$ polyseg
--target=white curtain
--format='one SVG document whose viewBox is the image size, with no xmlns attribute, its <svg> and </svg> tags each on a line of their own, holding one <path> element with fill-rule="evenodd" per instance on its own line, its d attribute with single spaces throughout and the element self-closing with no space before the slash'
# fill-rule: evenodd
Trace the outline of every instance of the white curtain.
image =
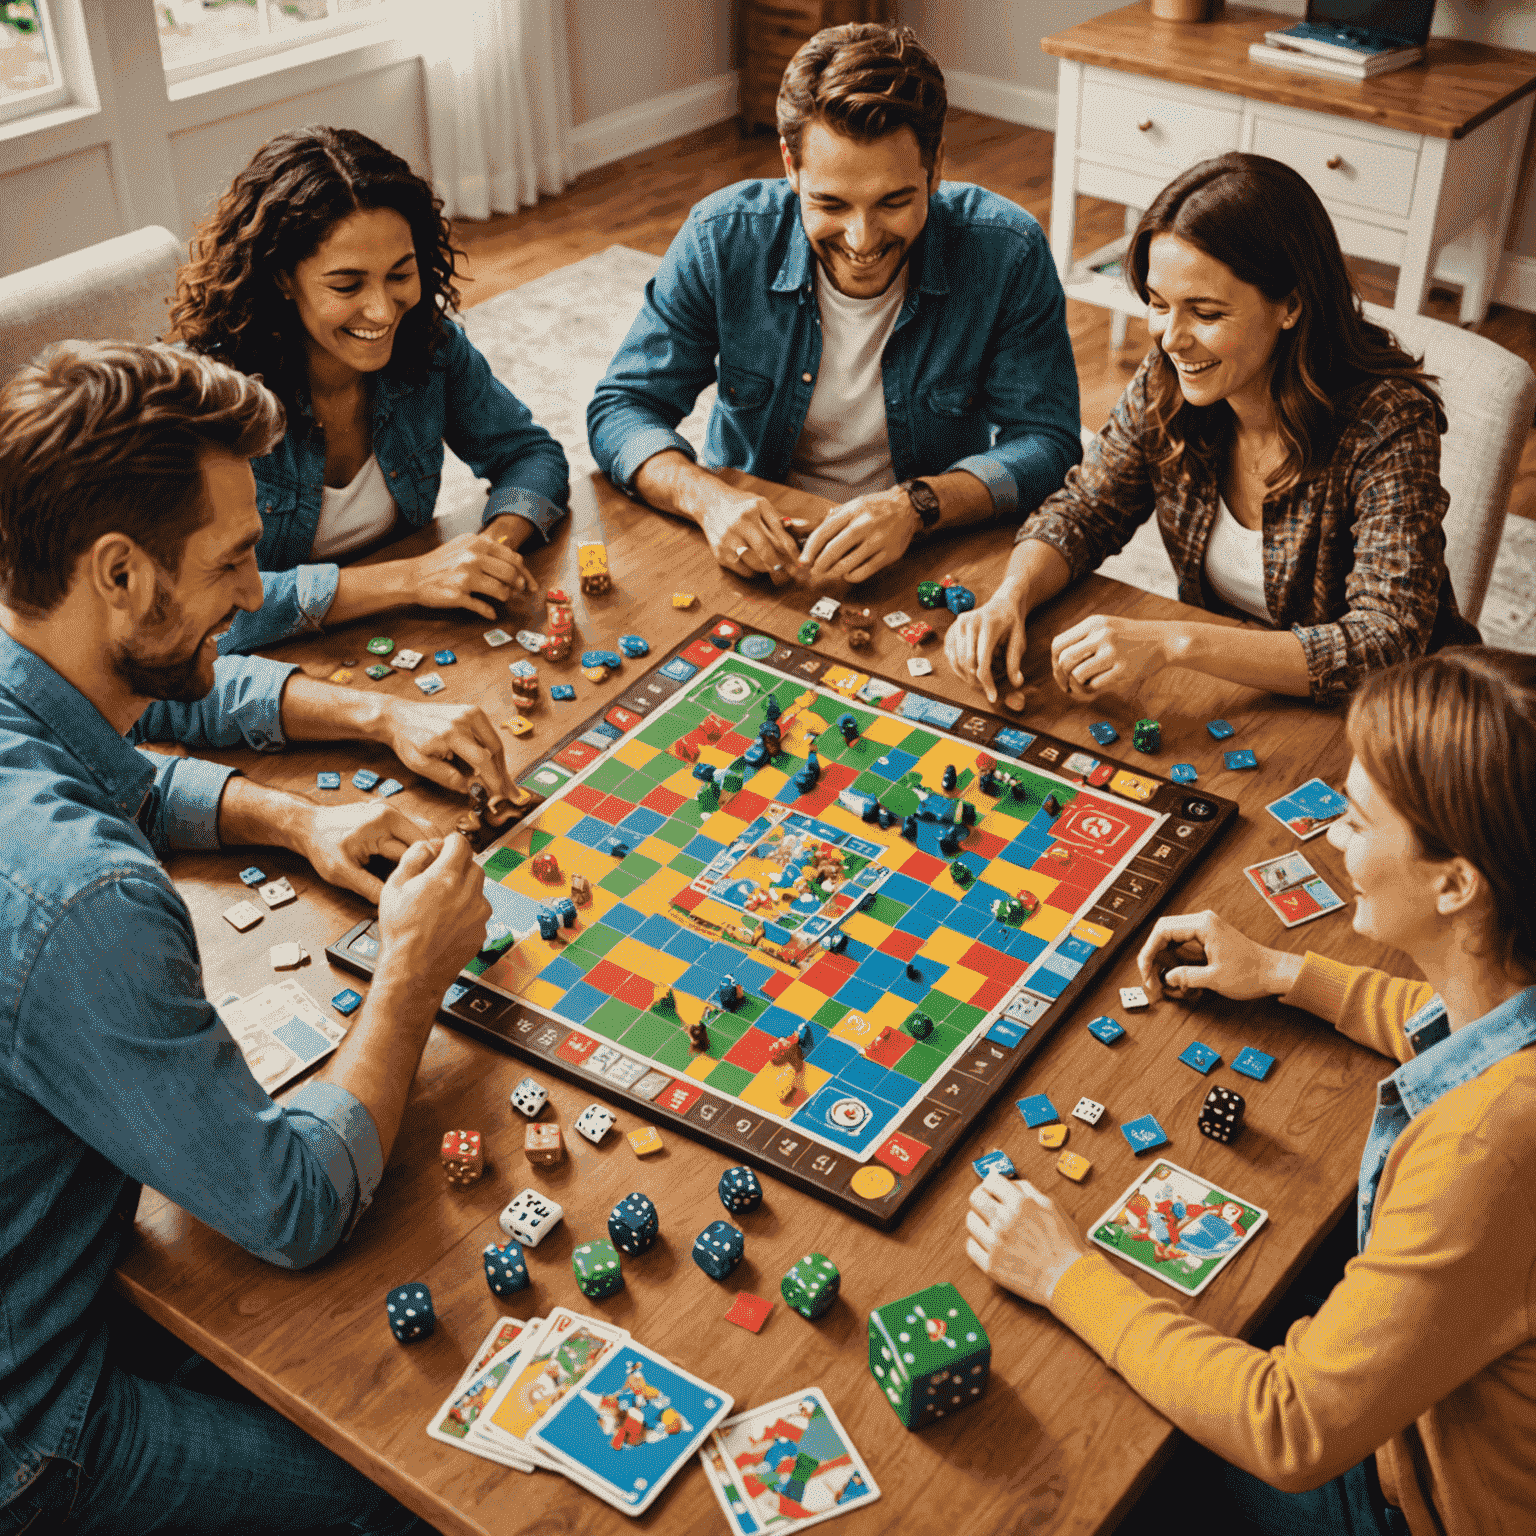
<svg viewBox="0 0 1536 1536">
<path fill-rule="evenodd" d="M 484 218 L 535 203 L 540 195 L 558 193 L 570 179 L 570 85 L 563 0 L 434 0 L 421 8 L 417 31 L 424 67 L 428 134 L 433 182 L 449 217 Z"/>
</svg>

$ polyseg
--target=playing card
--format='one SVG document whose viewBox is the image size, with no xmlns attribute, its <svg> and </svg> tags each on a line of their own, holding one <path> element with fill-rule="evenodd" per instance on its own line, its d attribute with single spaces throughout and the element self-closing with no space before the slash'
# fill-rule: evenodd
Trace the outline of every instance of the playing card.
<svg viewBox="0 0 1536 1536">
<path fill-rule="evenodd" d="M 1244 868 L 1244 873 L 1286 927 L 1290 928 L 1319 917 L 1342 906 L 1343 900 L 1320 876 L 1304 856 L 1297 851 Z"/>
<path fill-rule="evenodd" d="M 1267 1212 L 1160 1158 L 1110 1207 L 1088 1233 L 1091 1240 L 1191 1297 L 1200 1294 L 1213 1278 L 1242 1249 L 1267 1218 Z"/>
<path fill-rule="evenodd" d="M 530 1460 L 517 1459 L 486 1443 L 472 1439 L 469 1430 L 506 1376 L 517 1354 L 516 1341 L 525 1334 L 537 1332 L 542 1326 L 543 1319 L 521 1320 L 504 1317 L 494 1325 L 438 1411 L 426 1425 L 429 1436 L 521 1470 L 532 1471 L 533 1465 Z"/>
<path fill-rule="evenodd" d="M 1302 841 L 1306 841 L 1324 832 L 1349 809 L 1347 797 L 1332 788 L 1323 779 L 1314 777 L 1279 799 L 1266 805 L 1266 809 Z"/>
</svg>

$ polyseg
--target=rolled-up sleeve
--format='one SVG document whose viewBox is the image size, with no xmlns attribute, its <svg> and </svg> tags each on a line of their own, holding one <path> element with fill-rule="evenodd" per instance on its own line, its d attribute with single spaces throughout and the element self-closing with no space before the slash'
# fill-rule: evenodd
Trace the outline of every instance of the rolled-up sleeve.
<svg viewBox="0 0 1536 1536">
<path fill-rule="evenodd" d="M 234 747 L 242 744 L 260 751 L 278 751 L 287 743 L 280 724 L 283 690 L 296 665 L 259 657 L 221 656 L 214 663 L 215 687 L 203 698 L 189 704 L 161 701 L 149 706 L 128 734 L 129 743 L 174 742 L 188 746 Z"/>
<path fill-rule="evenodd" d="M 320 629 L 337 593 L 340 567 L 335 564 L 315 564 L 278 572 L 260 572 L 265 595 L 261 608 L 252 613 L 240 613 L 219 643 L 220 655 L 239 654 Z"/>
</svg>

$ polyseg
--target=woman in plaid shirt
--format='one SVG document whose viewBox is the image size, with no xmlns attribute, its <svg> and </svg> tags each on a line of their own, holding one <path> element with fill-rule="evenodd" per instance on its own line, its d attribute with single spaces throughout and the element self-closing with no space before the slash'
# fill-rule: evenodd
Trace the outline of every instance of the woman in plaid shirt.
<svg viewBox="0 0 1536 1536">
<path fill-rule="evenodd" d="M 1000 648 L 1012 686 L 1021 689 L 1026 618 L 1032 609 L 1124 547 L 1140 523 L 1155 514 L 1186 604 L 1257 620 L 1264 628 L 1090 616 L 1052 641 L 1053 674 L 1062 689 L 1085 700 L 1106 691 L 1134 693 L 1142 680 L 1165 666 L 1182 666 L 1241 684 L 1330 703 L 1344 697 L 1366 673 L 1441 647 L 1481 639 L 1458 610 L 1445 563 L 1442 519 L 1449 499 L 1439 480 L 1439 438 L 1447 424 L 1433 383 L 1387 331 L 1363 318 L 1328 213 L 1296 171 L 1266 156 L 1232 153 L 1196 165 L 1169 184 L 1142 218 L 1127 252 L 1128 280 L 1147 306 L 1154 347 L 1067 483 L 1024 522 L 1002 583 L 988 601 L 953 624 L 945 646 L 952 667 L 996 700 L 992 658 Z"/>
</svg>

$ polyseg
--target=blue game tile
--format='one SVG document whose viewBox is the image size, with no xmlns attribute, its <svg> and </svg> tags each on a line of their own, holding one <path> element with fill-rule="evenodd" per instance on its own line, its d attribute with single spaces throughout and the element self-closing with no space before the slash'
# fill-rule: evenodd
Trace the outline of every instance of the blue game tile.
<svg viewBox="0 0 1536 1536">
<path fill-rule="evenodd" d="M 321 790 L 338 790 L 341 785 L 341 777 L 338 771 L 322 771 L 317 773 L 316 778 L 317 788 Z"/>
<path fill-rule="evenodd" d="M 569 839 L 594 850 L 603 847 L 614 834 L 614 827 L 590 815 L 585 815 L 563 835 Z"/>
<path fill-rule="evenodd" d="M 238 877 L 244 885 L 249 887 L 266 883 L 266 875 L 258 866 L 250 866 L 240 872 Z"/>
<path fill-rule="evenodd" d="M 1193 1041 L 1179 1055 L 1179 1060 L 1203 1075 L 1207 1073 L 1222 1060 L 1219 1053 L 1200 1041 Z"/>
<path fill-rule="evenodd" d="M 711 946 L 709 941 L 687 929 L 676 927 L 672 936 L 663 946 L 665 953 L 677 959 L 689 962 L 696 961 L 700 955 L 707 953 Z"/>
<path fill-rule="evenodd" d="M 724 850 L 725 845 L 700 833 L 679 851 L 699 860 L 706 866 L 720 853 Z"/>
<path fill-rule="evenodd" d="M 978 1177 L 983 1179 L 993 1172 L 999 1173 L 1006 1178 L 1014 1178 L 1016 1170 L 1007 1153 L 1000 1149 L 995 1149 L 974 1160 L 972 1166 Z"/>
<path fill-rule="evenodd" d="M 1187 763 L 1176 763 L 1170 769 L 1170 778 L 1173 782 L 1182 784 L 1195 782 L 1198 778 L 1198 773 L 1194 765 Z"/>
<path fill-rule="evenodd" d="M 551 700 L 563 702 L 573 701 L 576 697 L 576 691 L 572 685 L 564 683 L 559 683 L 551 686 L 550 691 Z"/>
<path fill-rule="evenodd" d="M 1030 1128 L 1059 1121 L 1059 1116 L 1047 1095 L 1037 1094 L 1016 1101 L 1016 1106 Z"/>
<path fill-rule="evenodd" d="M 675 924 L 659 913 L 648 916 L 632 936 L 641 943 L 654 950 L 664 950 L 678 930 Z"/>
<path fill-rule="evenodd" d="M 1047 948 L 1047 942 L 1038 936 L 1022 930 L 1007 929 L 1006 953 L 1028 965 L 1034 963 Z M 990 930 L 983 935 L 994 947 L 1002 947 L 999 938 L 999 926 L 994 921 Z"/>
<path fill-rule="evenodd" d="M 1166 1133 L 1153 1115 L 1147 1114 L 1137 1119 L 1123 1123 L 1120 1128 L 1133 1152 L 1139 1154 L 1166 1144 L 1168 1140 Z"/>
<path fill-rule="evenodd" d="M 1119 732 L 1107 721 L 1093 722 L 1088 728 L 1089 733 L 1099 746 L 1107 746 L 1119 738 Z"/>
<path fill-rule="evenodd" d="M 599 720 L 589 730 L 583 733 L 582 739 L 590 744 L 601 747 L 605 743 L 610 743 L 618 740 L 625 734 L 619 727 L 606 720 Z"/>
<path fill-rule="evenodd" d="M 1028 984 L 1032 990 L 1047 998 L 1054 1000 L 1062 994 L 1070 983 L 1071 978 L 1056 971 L 1048 969 L 1043 964 L 1029 976 Z"/>
<path fill-rule="evenodd" d="M 877 988 L 855 976 L 846 981 L 833 996 L 835 1001 L 858 1013 L 865 1014 L 875 1006 L 884 994 Z"/>
<path fill-rule="evenodd" d="M 1207 723 L 1207 729 L 1211 736 L 1218 740 L 1228 739 L 1235 734 L 1235 729 L 1225 719 L 1215 719 Z"/>
<path fill-rule="evenodd" d="M 925 940 L 939 923 L 931 913 L 920 911 L 918 907 L 912 907 L 895 924 L 895 931 Z"/>
<path fill-rule="evenodd" d="M 925 721 L 943 730 L 950 730 L 959 721 L 964 711 L 963 707 L 928 699 L 926 702 Z"/>
<path fill-rule="evenodd" d="M 443 649 L 435 652 L 433 658 L 436 665 L 450 665 L 455 664 L 457 659 L 455 653 L 450 649 Z"/>
<path fill-rule="evenodd" d="M 352 783 L 354 787 L 364 792 L 371 791 L 379 782 L 380 776 L 371 770 L 365 769 L 359 769 L 353 774 Z"/>
<path fill-rule="evenodd" d="M 739 983 L 749 995 L 759 993 L 763 983 L 776 974 L 773 968 L 756 959 L 738 955 L 733 973 Z"/>
<path fill-rule="evenodd" d="M 845 959 L 860 964 L 875 952 L 873 946 L 850 937 L 841 953 Z"/>
<path fill-rule="evenodd" d="M 1012 727 L 1005 727 L 999 730 L 992 743 L 993 749 L 1020 759 L 1036 739 L 1034 735 Z"/>
<path fill-rule="evenodd" d="M 1063 977 L 1069 981 L 1076 977 L 1082 969 L 1082 963 L 1071 956 L 1067 955 L 1057 949 L 1049 952 L 1041 960 L 1037 975 L 1049 973 Z"/>
<path fill-rule="evenodd" d="M 927 933 L 942 925 L 956 904 L 955 899 L 943 892 L 931 890 L 906 915 L 910 917 L 916 914 L 927 920 Z"/>
<path fill-rule="evenodd" d="M 552 1011 L 575 1023 L 582 1023 L 608 1001 L 608 996 L 582 979 L 568 989 Z"/>
<path fill-rule="evenodd" d="M 1232 770 L 1256 769 L 1258 765 L 1258 760 L 1251 749 L 1240 749 L 1224 753 L 1224 762 L 1227 769 Z"/>
<path fill-rule="evenodd" d="M 845 1075 L 850 1064 L 863 1059 L 855 1045 L 829 1033 L 815 1046 L 806 1058 L 809 1063 L 833 1077 Z"/>
<path fill-rule="evenodd" d="M 563 991 L 572 987 L 583 978 L 583 971 L 563 956 L 556 956 L 539 973 L 539 980 L 552 984 Z"/>
<path fill-rule="evenodd" d="M 355 989 L 347 988 L 333 996 L 331 1000 L 331 1006 L 345 1016 L 349 1016 L 356 1011 L 363 1001 L 362 997 Z"/>
<path fill-rule="evenodd" d="M 1112 1044 L 1121 1038 L 1126 1032 L 1122 1025 L 1109 1016 L 1099 1016 L 1088 1023 L 1087 1028 L 1089 1033 L 1106 1045 Z"/>
<path fill-rule="evenodd" d="M 1245 1047 L 1234 1058 L 1231 1065 L 1233 1071 L 1256 1080 L 1263 1081 L 1274 1064 L 1275 1057 L 1251 1047 Z"/>
<path fill-rule="evenodd" d="M 1085 964 L 1097 951 L 1095 946 L 1082 939 L 1069 935 L 1057 941 L 1057 952 L 1065 958 L 1075 961 L 1080 965 Z"/>
<path fill-rule="evenodd" d="M 636 845 L 666 823 L 667 818 L 661 813 L 644 806 L 639 806 L 627 816 L 623 820 L 619 825 L 621 831 L 631 836 Z"/>
<path fill-rule="evenodd" d="M 679 656 L 671 659 L 659 669 L 661 675 L 676 681 L 685 682 L 692 678 L 699 669 L 696 665 Z"/>
<path fill-rule="evenodd" d="M 642 925 L 647 914 L 643 914 L 621 902 L 617 904 L 604 913 L 602 917 L 603 923 L 627 935 L 632 933 Z"/>
<path fill-rule="evenodd" d="M 717 942 L 712 944 L 709 950 L 698 958 L 695 964 L 719 977 L 729 974 L 737 975 L 737 980 L 741 980 L 738 971 L 744 958 L 741 950 L 729 944 Z"/>
<path fill-rule="evenodd" d="M 914 1081 L 898 1071 L 893 1070 L 888 1073 L 886 1081 L 881 1091 L 886 1102 L 892 1103 L 898 1108 L 903 1108 L 913 1100 L 926 1093 L 928 1084 Z"/>
<path fill-rule="evenodd" d="M 404 786 L 401 782 L 392 778 L 386 778 L 378 787 L 378 792 L 381 797 L 388 798 L 402 791 Z"/>
<path fill-rule="evenodd" d="M 1016 1046 L 1024 1039 L 1028 1032 L 1028 1027 L 1000 1017 L 989 1028 L 985 1038 L 1009 1048 Z"/>
</svg>

